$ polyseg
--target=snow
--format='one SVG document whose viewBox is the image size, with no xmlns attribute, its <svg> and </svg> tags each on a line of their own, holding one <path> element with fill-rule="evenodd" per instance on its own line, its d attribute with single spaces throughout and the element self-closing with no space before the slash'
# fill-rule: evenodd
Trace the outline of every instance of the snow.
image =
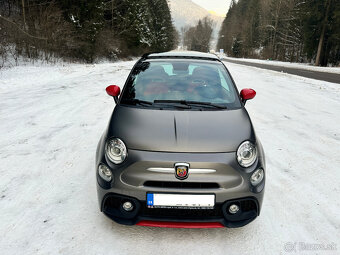
<svg viewBox="0 0 340 255">
<path fill-rule="evenodd" d="M 307 254 L 336 254 L 339 248 L 340 232 L 339 196 L 340 164 L 339 152 L 340 140 L 340 89 L 339 85 L 266 70 L 226 63 L 239 88 L 252 87 L 257 91 L 257 97 L 246 105 L 265 150 L 267 162 L 267 179 L 264 203 L 260 217 L 246 227 L 235 229 L 168 229 L 118 225 L 100 213 L 97 201 L 94 162 L 97 143 L 109 120 L 114 104 L 113 100 L 105 94 L 105 87 L 113 83 L 122 86 L 134 62 L 119 62 L 113 64 L 50 66 L 41 67 L 21 66 L 0 71 L 0 245 L 1 254 L 205 254 L 289 254 L 290 250 L 302 252 L 306 247 L 300 244 L 313 246 L 314 251 Z M 319 251 L 323 246 L 328 247 L 331 251 Z"/>
<path fill-rule="evenodd" d="M 323 72 L 340 74 L 340 67 L 326 67 L 314 66 L 310 64 L 306 63 L 283 62 L 281 61 L 265 60 L 255 59 L 239 58 L 225 57 L 223 58 L 229 59 L 235 61 L 239 61 L 246 62 L 263 64 L 277 66 L 292 68 L 297 68 L 305 70 Z"/>
</svg>

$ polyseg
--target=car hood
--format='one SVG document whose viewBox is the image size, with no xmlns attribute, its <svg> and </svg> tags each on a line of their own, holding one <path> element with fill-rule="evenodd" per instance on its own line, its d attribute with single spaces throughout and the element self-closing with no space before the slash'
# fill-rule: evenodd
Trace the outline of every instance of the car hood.
<svg viewBox="0 0 340 255">
<path fill-rule="evenodd" d="M 214 111 L 193 111 L 171 110 L 145 109 L 117 105 L 114 111 L 109 125 L 107 137 L 118 137 L 124 141 L 128 149 L 169 152 L 197 152 L 201 153 L 220 152 L 231 152 L 236 151 L 240 143 L 246 140 L 255 141 L 255 136 L 249 116 L 245 109 Z"/>
</svg>

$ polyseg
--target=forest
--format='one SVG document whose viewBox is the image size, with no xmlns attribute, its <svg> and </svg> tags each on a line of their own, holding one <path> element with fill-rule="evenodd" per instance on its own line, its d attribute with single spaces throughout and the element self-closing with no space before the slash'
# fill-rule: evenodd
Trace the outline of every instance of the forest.
<svg viewBox="0 0 340 255">
<path fill-rule="evenodd" d="M 166 51 L 174 49 L 177 45 L 178 34 L 173 25 L 167 0 L 80 0 L 76 1 L 68 0 L 0 0 L 0 55 L 2 64 L 9 58 L 17 60 L 21 57 L 32 59 L 39 59 L 49 62 L 59 58 L 72 61 L 81 61 L 90 63 L 98 59 L 114 60 L 121 58 L 140 55 L 146 52 L 155 51 Z"/>
<path fill-rule="evenodd" d="M 196 25 L 196 26 L 187 27 L 183 27 L 181 30 L 182 35 L 183 39 L 183 44 L 185 48 L 185 49 L 194 51 L 209 52 L 209 51 L 211 47 L 210 43 L 211 43 L 213 28 L 214 24 L 213 20 L 208 17 L 206 17 L 202 19 L 199 19 Z"/>
<path fill-rule="evenodd" d="M 340 0 L 334 0 L 233 0 L 220 30 L 217 48 L 222 49 L 230 56 L 237 57 L 270 59 L 295 62 L 311 62 L 318 66 L 339 65 L 340 61 Z"/>
<path fill-rule="evenodd" d="M 182 40 L 185 49 L 207 52 L 212 49 L 211 41 L 214 22 L 208 18 L 198 20 L 196 24 L 181 29 L 181 39 L 173 23 L 173 16 L 170 12 L 168 0 L 10 0 L 0 0 L 0 68 L 8 59 L 17 64 L 23 58 L 31 61 L 38 60 L 50 62 L 60 59 L 64 61 L 74 61 L 91 63 L 105 59 L 111 61 L 128 57 L 139 56 L 147 52 L 169 51 L 177 48 L 178 42 Z M 267 59 L 296 62 L 306 62 L 324 66 L 331 65 L 337 67 L 340 63 L 340 0 L 232 0 L 229 10 L 221 26 L 216 50 L 223 49 L 230 56 L 234 57 Z"/>
</svg>

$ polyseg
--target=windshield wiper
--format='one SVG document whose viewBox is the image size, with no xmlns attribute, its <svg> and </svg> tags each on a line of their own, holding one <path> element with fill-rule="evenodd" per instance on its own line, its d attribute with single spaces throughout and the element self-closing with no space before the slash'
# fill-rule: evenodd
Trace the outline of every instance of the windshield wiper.
<svg viewBox="0 0 340 255">
<path fill-rule="evenodd" d="M 166 106 L 177 107 L 177 108 L 186 109 L 191 109 L 191 106 L 187 105 L 188 104 L 183 104 L 180 102 L 176 100 L 154 100 L 154 104 L 166 104 Z"/>
<path fill-rule="evenodd" d="M 213 107 L 221 109 L 227 109 L 227 107 L 225 106 L 220 105 L 208 102 L 193 101 L 179 100 L 154 100 L 154 103 L 177 103 L 189 106 L 192 105 L 197 105 Z"/>
<path fill-rule="evenodd" d="M 155 106 L 153 102 L 147 101 L 136 99 L 125 99 L 122 101 L 123 105 L 126 101 L 126 103 L 130 103 L 135 105 L 138 104 L 144 106 Z M 187 105 L 182 105 L 181 103 L 179 106 L 177 102 L 176 104 L 178 105 L 175 105 L 171 104 L 172 107 L 175 107 L 183 109 L 190 109 L 191 107 Z"/>
<path fill-rule="evenodd" d="M 121 102 L 124 103 L 126 102 L 129 103 L 143 105 L 153 105 L 153 103 L 149 101 L 147 101 L 136 99 L 125 99 Z"/>
</svg>

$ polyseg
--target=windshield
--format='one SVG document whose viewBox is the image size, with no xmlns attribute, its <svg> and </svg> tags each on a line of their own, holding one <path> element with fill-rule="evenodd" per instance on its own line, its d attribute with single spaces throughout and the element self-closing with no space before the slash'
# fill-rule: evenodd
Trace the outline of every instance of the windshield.
<svg viewBox="0 0 340 255">
<path fill-rule="evenodd" d="M 176 60 L 152 61 L 139 62 L 133 70 L 124 90 L 121 101 L 122 104 L 129 104 L 139 102 L 141 107 L 145 107 L 157 104 L 162 102 L 170 103 L 170 101 L 177 101 L 196 102 L 196 107 L 203 107 L 197 102 L 201 102 L 224 106 L 228 109 L 233 109 L 241 107 L 236 91 L 230 77 L 222 63 L 216 62 L 194 60 Z"/>
</svg>

